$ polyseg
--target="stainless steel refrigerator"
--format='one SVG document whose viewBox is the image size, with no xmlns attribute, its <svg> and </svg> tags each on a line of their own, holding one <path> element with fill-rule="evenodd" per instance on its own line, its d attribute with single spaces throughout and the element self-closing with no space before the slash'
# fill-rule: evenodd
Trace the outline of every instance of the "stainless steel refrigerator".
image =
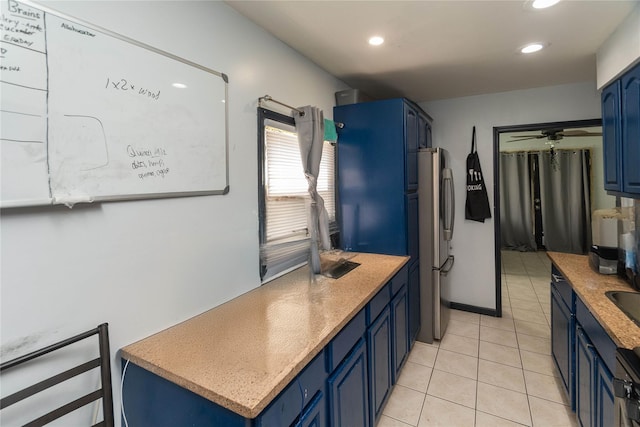
<svg viewBox="0 0 640 427">
<path fill-rule="evenodd" d="M 417 340 L 430 343 L 435 339 L 440 339 L 444 336 L 449 319 L 450 289 L 447 276 L 454 265 L 454 257 L 451 253 L 451 241 L 453 234 L 455 209 L 453 175 L 450 166 L 449 153 L 441 148 L 428 148 L 418 150 L 418 187 L 419 221 L 420 296 L 421 300 L 420 316 L 421 325 Z"/>
</svg>

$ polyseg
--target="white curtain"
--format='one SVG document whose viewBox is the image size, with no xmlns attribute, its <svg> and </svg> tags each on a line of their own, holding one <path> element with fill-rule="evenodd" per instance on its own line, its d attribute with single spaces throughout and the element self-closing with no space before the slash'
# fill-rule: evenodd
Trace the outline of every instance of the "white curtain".
<svg viewBox="0 0 640 427">
<path fill-rule="evenodd" d="M 301 111 L 294 110 L 293 116 L 295 121 L 302 163 L 307 181 L 310 200 L 310 205 L 308 211 L 308 227 L 310 238 L 310 267 L 313 273 L 319 274 L 321 270 L 319 251 L 319 243 L 325 251 L 331 249 L 329 230 L 329 221 L 323 198 L 317 193 L 317 182 L 322 154 L 324 137 L 324 120 L 322 110 L 311 106 L 307 106 L 297 109 Z"/>
</svg>

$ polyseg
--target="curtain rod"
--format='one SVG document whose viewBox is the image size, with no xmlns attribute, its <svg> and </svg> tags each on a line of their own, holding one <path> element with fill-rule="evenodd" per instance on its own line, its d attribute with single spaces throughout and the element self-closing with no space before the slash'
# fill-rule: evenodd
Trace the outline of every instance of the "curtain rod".
<svg viewBox="0 0 640 427">
<path fill-rule="evenodd" d="M 290 109 L 299 112 L 303 117 L 304 115 L 304 111 L 286 104 L 274 99 L 269 95 L 265 95 L 265 96 L 258 98 L 259 102 L 261 102 L 266 101 L 275 103 Z M 334 121 L 335 125 L 339 128 L 343 128 L 345 124 L 337 122 Z"/>
</svg>

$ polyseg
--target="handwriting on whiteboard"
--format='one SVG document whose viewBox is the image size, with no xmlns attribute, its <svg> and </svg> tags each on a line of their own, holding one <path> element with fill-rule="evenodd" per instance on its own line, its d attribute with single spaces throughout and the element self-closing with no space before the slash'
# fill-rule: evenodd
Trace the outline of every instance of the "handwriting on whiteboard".
<svg viewBox="0 0 640 427">
<path fill-rule="evenodd" d="M 154 100 L 158 100 L 160 96 L 160 90 L 154 92 L 150 90 L 143 87 L 138 87 L 126 79 L 123 78 L 114 80 L 108 78 L 105 86 L 106 89 L 111 89 L 119 91 L 130 91 L 137 94 L 142 95 Z"/>
<path fill-rule="evenodd" d="M 168 154 L 165 148 L 160 147 L 150 148 L 146 147 L 142 148 L 127 145 L 127 155 L 133 159 L 131 163 L 131 168 L 138 172 L 137 175 L 139 179 L 155 178 L 155 177 L 164 178 L 169 174 L 170 168 L 166 165 L 165 158 Z"/>
</svg>

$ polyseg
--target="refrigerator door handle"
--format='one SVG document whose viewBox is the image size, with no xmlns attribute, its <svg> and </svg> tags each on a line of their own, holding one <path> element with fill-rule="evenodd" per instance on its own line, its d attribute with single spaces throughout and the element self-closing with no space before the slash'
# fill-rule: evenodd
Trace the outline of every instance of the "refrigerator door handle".
<svg viewBox="0 0 640 427">
<path fill-rule="evenodd" d="M 438 271 L 441 275 L 446 276 L 451 270 L 454 264 L 455 260 L 454 256 L 453 255 L 449 255 L 442 265 L 439 267 L 434 267 L 433 270 Z"/>
<path fill-rule="evenodd" d="M 443 222 L 444 240 L 449 241 L 452 239 L 454 226 L 455 204 L 455 199 L 453 179 L 453 174 L 451 168 L 445 168 L 443 171 L 443 201 L 442 205 L 443 213 Z"/>
</svg>

